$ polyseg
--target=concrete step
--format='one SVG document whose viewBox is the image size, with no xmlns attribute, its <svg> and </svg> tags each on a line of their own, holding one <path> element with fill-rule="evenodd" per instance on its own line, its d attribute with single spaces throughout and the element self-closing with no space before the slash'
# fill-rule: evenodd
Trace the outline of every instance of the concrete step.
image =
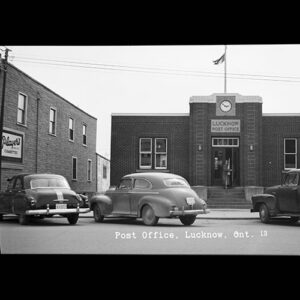
<svg viewBox="0 0 300 300">
<path fill-rule="evenodd" d="M 240 208 L 249 209 L 252 207 L 251 203 L 247 202 L 246 203 L 244 188 L 240 187 L 234 188 L 224 189 L 224 187 L 210 187 L 209 189 L 208 187 L 207 202 L 208 208 L 223 208 L 232 209 L 236 208 L 236 209 Z"/>
<path fill-rule="evenodd" d="M 222 208 L 231 209 L 248 209 L 252 208 L 252 205 L 250 204 L 236 204 L 224 203 L 222 204 L 213 204 L 209 205 L 208 203 L 208 209 L 224 209 Z"/>
<path fill-rule="evenodd" d="M 235 204 L 240 203 L 248 203 L 244 200 L 246 199 L 207 199 L 207 201 L 206 202 L 210 204 L 219 203 L 237 203 Z"/>
<path fill-rule="evenodd" d="M 211 198 L 217 198 L 230 199 L 230 198 L 239 199 L 237 198 L 244 199 L 245 197 L 245 195 L 244 194 L 240 195 L 241 194 L 237 195 L 223 195 L 219 194 L 221 195 L 208 195 L 209 200 Z"/>
</svg>

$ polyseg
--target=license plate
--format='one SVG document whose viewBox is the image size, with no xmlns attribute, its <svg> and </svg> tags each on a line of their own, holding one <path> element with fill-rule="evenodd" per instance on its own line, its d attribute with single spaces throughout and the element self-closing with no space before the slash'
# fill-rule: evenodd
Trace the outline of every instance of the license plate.
<svg viewBox="0 0 300 300">
<path fill-rule="evenodd" d="M 192 197 L 188 197 L 187 196 L 186 201 L 188 205 L 192 205 L 195 204 L 195 199 Z"/>
<path fill-rule="evenodd" d="M 67 209 L 67 204 L 56 204 L 56 209 Z"/>
</svg>

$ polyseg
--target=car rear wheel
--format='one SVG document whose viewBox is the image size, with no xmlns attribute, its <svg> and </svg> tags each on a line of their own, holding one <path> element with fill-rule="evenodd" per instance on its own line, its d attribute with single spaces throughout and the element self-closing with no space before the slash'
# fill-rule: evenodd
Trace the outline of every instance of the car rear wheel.
<svg viewBox="0 0 300 300">
<path fill-rule="evenodd" d="M 196 215 L 187 215 L 185 216 L 180 216 L 179 218 L 182 224 L 185 225 L 191 225 L 195 222 L 196 218 Z"/>
<path fill-rule="evenodd" d="M 1 213 L 0 215 L 0 221 L 4 220 L 3 219 L 3 215 Z"/>
<path fill-rule="evenodd" d="M 259 213 L 260 219 L 262 223 L 268 223 L 270 221 L 270 217 L 268 208 L 265 204 L 261 204 L 259 209 Z"/>
<path fill-rule="evenodd" d="M 28 216 L 24 214 L 20 214 L 18 218 L 19 222 L 19 224 L 23 225 L 27 225 L 29 222 L 29 218 Z"/>
<path fill-rule="evenodd" d="M 152 207 L 148 205 L 147 205 L 143 207 L 142 212 L 142 219 L 144 224 L 149 226 L 153 226 L 157 224 L 159 219 L 159 217 L 155 216 L 155 213 Z"/>
<path fill-rule="evenodd" d="M 67 217 L 69 224 L 73 225 L 77 223 L 79 216 L 79 214 L 71 214 L 67 216 Z"/>
<path fill-rule="evenodd" d="M 102 214 L 100 205 L 99 204 L 95 204 L 93 208 L 93 214 L 95 222 L 99 222 L 97 223 L 103 222 L 104 218 L 103 214 Z"/>
</svg>

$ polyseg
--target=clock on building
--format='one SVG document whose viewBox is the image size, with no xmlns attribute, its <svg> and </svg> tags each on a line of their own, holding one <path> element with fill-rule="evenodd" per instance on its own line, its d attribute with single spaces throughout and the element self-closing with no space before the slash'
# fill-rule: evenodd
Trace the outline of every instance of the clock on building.
<svg viewBox="0 0 300 300">
<path fill-rule="evenodd" d="M 229 112 L 231 110 L 232 106 L 232 105 L 231 101 L 227 100 L 223 100 L 220 104 L 220 107 L 221 111 L 225 112 Z"/>
</svg>

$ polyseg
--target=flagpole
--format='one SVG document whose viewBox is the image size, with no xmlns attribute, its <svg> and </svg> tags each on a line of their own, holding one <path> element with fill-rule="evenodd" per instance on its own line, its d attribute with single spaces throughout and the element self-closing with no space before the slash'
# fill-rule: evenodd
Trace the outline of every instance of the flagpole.
<svg viewBox="0 0 300 300">
<path fill-rule="evenodd" d="M 225 54 L 223 55 L 225 55 L 224 59 L 225 57 L 224 61 L 225 59 L 224 64 L 224 93 L 227 93 L 227 77 L 226 79 L 227 72 L 227 55 L 226 53 L 227 49 L 227 45 L 225 45 Z"/>
</svg>

